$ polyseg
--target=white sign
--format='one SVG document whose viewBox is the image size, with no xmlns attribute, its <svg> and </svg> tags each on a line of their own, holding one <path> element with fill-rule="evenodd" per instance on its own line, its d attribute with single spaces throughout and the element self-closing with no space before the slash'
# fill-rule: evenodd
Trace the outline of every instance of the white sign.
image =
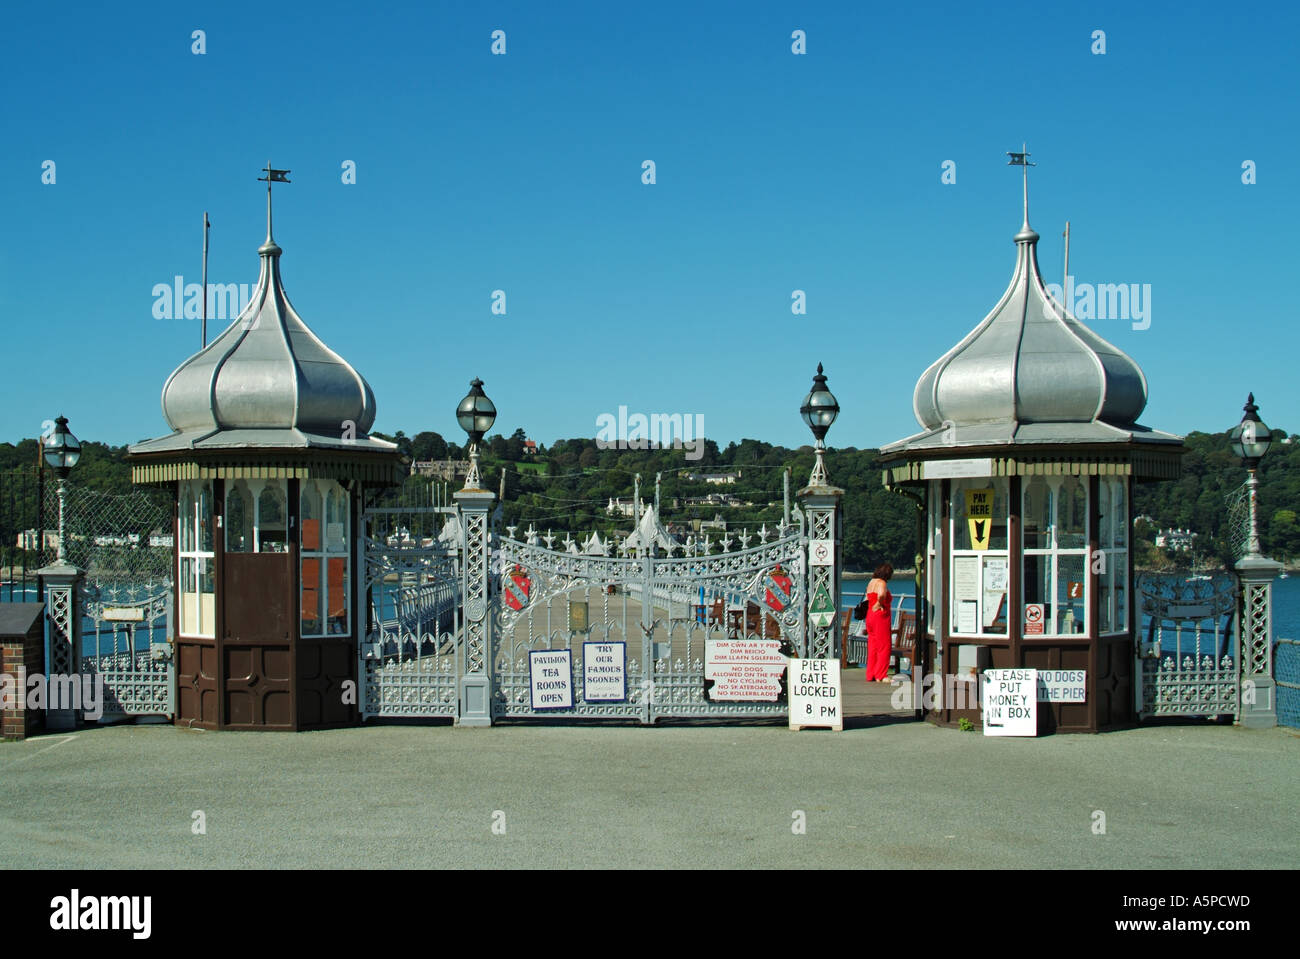
<svg viewBox="0 0 1300 959">
<path fill-rule="evenodd" d="M 107 621 L 132 622 L 144 622 L 144 607 L 104 607 L 101 614 L 102 620 Z"/>
<path fill-rule="evenodd" d="M 1037 669 L 990 669 L 983 672 L 983 731 L 985 736 L 1037 736 Z"/>
<path fill-rule="evenodd" d="M 531 705 L 534 710 L 545 709 L 572 709 L 573 703 L 571 649 L 542 651 L 530 651 L 529 658 L 531 697 Z"/>
<path fill-rule="evenodd" d="M 781 693 L 780 680 L 789 662 L 780 651 L 780 641 L 772 639 L 729 639 L 725 640 L 706 640 L 705 679 L 714 682 L 708 697 L 714 701 L 776 701 Z"/>
<path fill-rule="evenodd" d="M 929 461 L 923 464 L 922 479 L 969 478 L 989 477 L 993 474 L 992 458 L 972 458 L 970 459 L 958 459 Z"/>
<path fill-rule="evenodd" d="M 1037 674 L 1037 697 L 1039 701 L 1082 703 L 1086 701 L 1086 670 L 1039 670 Z"/>
<path fill-rule="evenodd" d="M 789 662 L 788 686 L 789 694 L 789 728 L 794 729 L 813 727 L 829 727 L 838 731 L 843 730 L 843 710 L 840 675 L 840 661 L 833 659 L 805 659 L 791 658 Z"/>
<path fill-rule="evenodd" d="M 834 541 L 830 539 L 815 539 L 810 541 L 809 548 L 810 566 L 834 566 Z"/>
<path fill-rule="evenodd" d="M 588 642 L 583 644 L 584 680 L 583 697 L 585 701 L 622 702 L 626 700 L 626 642 L 604 643 Z"/>
<path fill-rule="evenodd" d="M 978 607 L 975 601 L 960 601 L 958 609 L 956 632 L 960 634 L 974 634 L 978 632 L 977 625 L 977 617 Z"/>
</svg>

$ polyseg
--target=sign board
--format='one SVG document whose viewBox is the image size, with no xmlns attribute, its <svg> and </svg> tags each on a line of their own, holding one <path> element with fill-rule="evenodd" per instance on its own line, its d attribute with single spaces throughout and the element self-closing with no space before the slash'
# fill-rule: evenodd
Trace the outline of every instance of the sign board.
<svg viewBox="0 0 1300 959">
<path fill-rule="evenodd" d="M 978 619 L 978 603 L 973 600 L 965 600 L 958 602 L 956 632 L 960 634 L 975 634 L 979 631 L 977 625 Z"/>
<path fill-rule="evenodd" d="M 531 706 L 533 710 L 556 709 L 572 709 L 573 703 L 571 649 L 529 651 Z"/>
<path fill-rule="evenodd" d="M 1024 635 L 1044 635 L 1044 617 L 1045 613 L 1043 604 L 1025 604 L 1025 620 Z"/>
<path fill-rule="evenodd" d="M 105 621 L 128 622 L 144 622 L 144 607 L 103 607 L 100 618 Z"/>
<path fill-rule="evenodd" d="M 985 736 L 1037 736 L 1037 669 L 988 669 L 983 672 L 983 731 Z"/>
<path fill-rule="evenodd" d="M 588 602 L 584 601 L 579 602 L 570 601 L 568 605 L 569 631 L 577 633 L 586 632 L 588 625 Z"/>
<path fill-rule="evenodd" d="M 834 620 L 835 610 L 826 586 L 822 584 L 817 590 L 809 607 L 809 618 L 815 627 L 829 627 Z"/>
<path fill-rule="evenodd" d="M 968 458 L 947 460 L 929 461 L 922 464 L 922 478 L 927 479 L 979 478 L 991 476 L 993 471 L 992 458 Z"/>
<path fill-rule="evenodd" d="M 811 566 L 834 566 L 834 539 L 814 539 L 809 542 L 809 557 Z"/>
<path fill-rule="evenodd" d="M 989 545 L 992 529 L 994 489 L 965 490 L 966 506 L 966 514 L 970 530 L 971 550 L 986 550 Z"/>
<path fill-rule="evenodd" d="M 839 731 L 843 730 L 843 708 L 839 661 L 834 659 L 805 659 L 791 658 L 789 662 L 788 686 L 789 692 L 789 727 L 796 730 L 811 727 L 827 727 Z"/>
<path fill-rule="evenodd" d="M 583 644 L 584 682 L 583 693 L 584 701 L 622 702 L 626 700 L 626 642 L 597 643 L 589 642 Z"/>
<path fill-rule="evenodd" d="M 707 696 L 713 701 L 756 701 L 775 702 L 781 694 L 781 680 L 789 661 L 780 651 L 780 641 L 773 639 L 707 639 L 706 646 L 705 679 L 714 683 Z"/>
<path fill-rule="evenodd" d="M 1068 581 L 1068 598 L 1073 599 L 1078 599 L 1083 597 L 1083 582 Z"/>
<path fill-rule="evenodd" d="M 1037 675 L 1037 701 L 1079 703 L 1086 702 L 1086 670 L 1038 670 Z"/>
</svg>

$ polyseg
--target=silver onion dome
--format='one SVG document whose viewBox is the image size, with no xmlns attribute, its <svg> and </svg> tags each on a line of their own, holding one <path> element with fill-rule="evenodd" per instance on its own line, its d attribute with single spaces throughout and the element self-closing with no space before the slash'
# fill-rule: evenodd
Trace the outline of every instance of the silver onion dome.
<svg viewBox="0 0 1300 959">
<path fill-rule="evenodd" d="M 1010 284 L 996 306 L 980 324 L 922 374 L 914 391 L 914 412 L 919 423 L 928 430 L 985 424 L 1102 423 L 1122 429 L 1131 428 L 1146 407 L 1148 383 L 1136 362 L 1075 319 L 1045 291 L 1035 254 L 1039 235 L 1028 226 L 1027 220 L 1015 237 L 1018 258 Z"/>
<path fill-rule="evenodd" d="M 374 423 L 376 406 L 372 388 L 351 365 L 317 338 L 292 307 L 282 287 L 279 266 L 281 251 L 269 233 L 266 241 L 258 250 L 262 262 L 258 284 L 247 307 L 226 330 L 172 373 L 162 388 L 162 412 L 172 429 L 182 433 L 254 430 L 282 430 L 335 439 L 348 432 L 365 435 Z"/>
</svg>

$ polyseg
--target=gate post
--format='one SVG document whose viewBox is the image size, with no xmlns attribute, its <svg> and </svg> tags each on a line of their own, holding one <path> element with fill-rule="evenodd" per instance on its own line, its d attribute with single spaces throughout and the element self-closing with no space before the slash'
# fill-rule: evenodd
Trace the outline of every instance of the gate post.
<svg viewBox="0 0 1300 959">
<path fill-rule="evenodd" d="M 1240 585 L 1239 616 L 1240 628 L 1239 669 L 1241 704 L 1238 723 L 1246 728 L 1271 728 L 1277 725 L 1273 663 L 1272 585 L 1282 564 L 1253 552 L 1239 561 L 1235 567 Z"/>
<path fill-rule="evenodd" d="M 839 604 L 842 565 L 841 548 L 843 536 L 843 521 L 841 505 L 844 490 L 830 484 L 826 474 L 824 436 L 840 411 L 837 400 L 827 388 L 823 368 L 820 362 L 811 389 L 799 411 L 815 436 L 815 460 L 808 486 L 798 492 L 808 521 L 805 531 L 807 550 L 805 554 L 807 583 L 806 602 L 806 624 L 800 658 L 827 659 L 840 657 Z"/>
<path fill-rule="evenodd" d="M 46 681 L 47 701 L 46 726 L 47 730 L 65 730 L 78 728 L 80 718 L 82 618 L 82 570 L 66 562 L 57 563 L 36 571 L 44 588 L 49 646 Z M 61 698 L 56 709 L 55 695 L 71 698 L 71 703 Z"/>
<path fill-rule="evenodd" d="M 462 597 L 461 669 L 459 713 L 456 722 L 458 726 L 490 726 L 492 722 L 492 619 L 489 585 L 490 568 L 489 513 L 496 496 L 490 491 L 468 487 L 468 480 L 467 487 L 453 494 L 460 510 L 463 551 L 461 567 Z"/>
</svg>

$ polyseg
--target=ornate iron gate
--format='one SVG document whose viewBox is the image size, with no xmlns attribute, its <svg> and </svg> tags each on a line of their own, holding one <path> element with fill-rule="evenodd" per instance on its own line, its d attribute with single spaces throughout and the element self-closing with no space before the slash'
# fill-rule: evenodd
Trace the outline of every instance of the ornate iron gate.
<svg viewBox="0 0 1300 959">
<path fill-rule="evenodd" d="M 141 715 L 175 716 L 174 666 L 169 639 L 173 634 L 171 581 L 164 580 L 158 584 L 115 586 L 83 585 L 83 609 L 87 624 L 83 629 L 82 640 L 81 673 L 102 684 L 102 721 Z"/>
<path fill-rule="evenodd" d="M 360 710 L 362 717 L 457 717 L 460 676 L 463 670 L 457 616 L 460 597 L 459 557 L 464 544 L 456 507 L 420 507 L 371 507 L 363 513 L 362 538 L 365 548 L 366 635 L 361 645 L 358 674 L 361 678 Z"/>
<path fill-rule="evenodd" d="M 1234 627 L 1238 593 L 1232 578 L 1188 580 L 1183 583 L 1165 576 L 1150 574 L 1139 579 L 1136 589 L 1140 602 L 1139 611 L 1146 621 L 1144 635 L 1137 644 L 1137 710 L 1139 717 L 1239 715 L 1241 710 L 1241 664 L 1238 650 L 1239 630 Z"/>
<path fill-rule="evenodd" d="M 635 555 L 613 556 L 614 548 L 594 534 L 581 545 L 566 534 L 563 549 L 552 549 L 556 536 L 529 529 L 522 540 L 514 538 L 515 527 L 493 542 L 492 564 L 493 602 L 493 717 L 549 716 L 634 718 L 648 724 L 661 717 L 780 717 L 786 714 L 784 689 L 776 702 L 721 701 L 710 698 L 706 659 L 709 641 L 754 638 L 777 641 L 785 655 L 807 656 L 805 633 L 807 597 L 806 537 L 802 512 L 797 524 L 721 540 L 718 553 L 709 539 L 688 541 L 678 556 L 670 543 L 627 551 Z M 553 709 L 534 701 L 530 655 L 543 651 L 567 653 L 571 706 Z M 588 671 L 598 667 L 590 658 L 603 658 L 612 677 L 624 676 L 622 692 L 602 685 L 598 694 L 588 690 Z"/>
</svg>

